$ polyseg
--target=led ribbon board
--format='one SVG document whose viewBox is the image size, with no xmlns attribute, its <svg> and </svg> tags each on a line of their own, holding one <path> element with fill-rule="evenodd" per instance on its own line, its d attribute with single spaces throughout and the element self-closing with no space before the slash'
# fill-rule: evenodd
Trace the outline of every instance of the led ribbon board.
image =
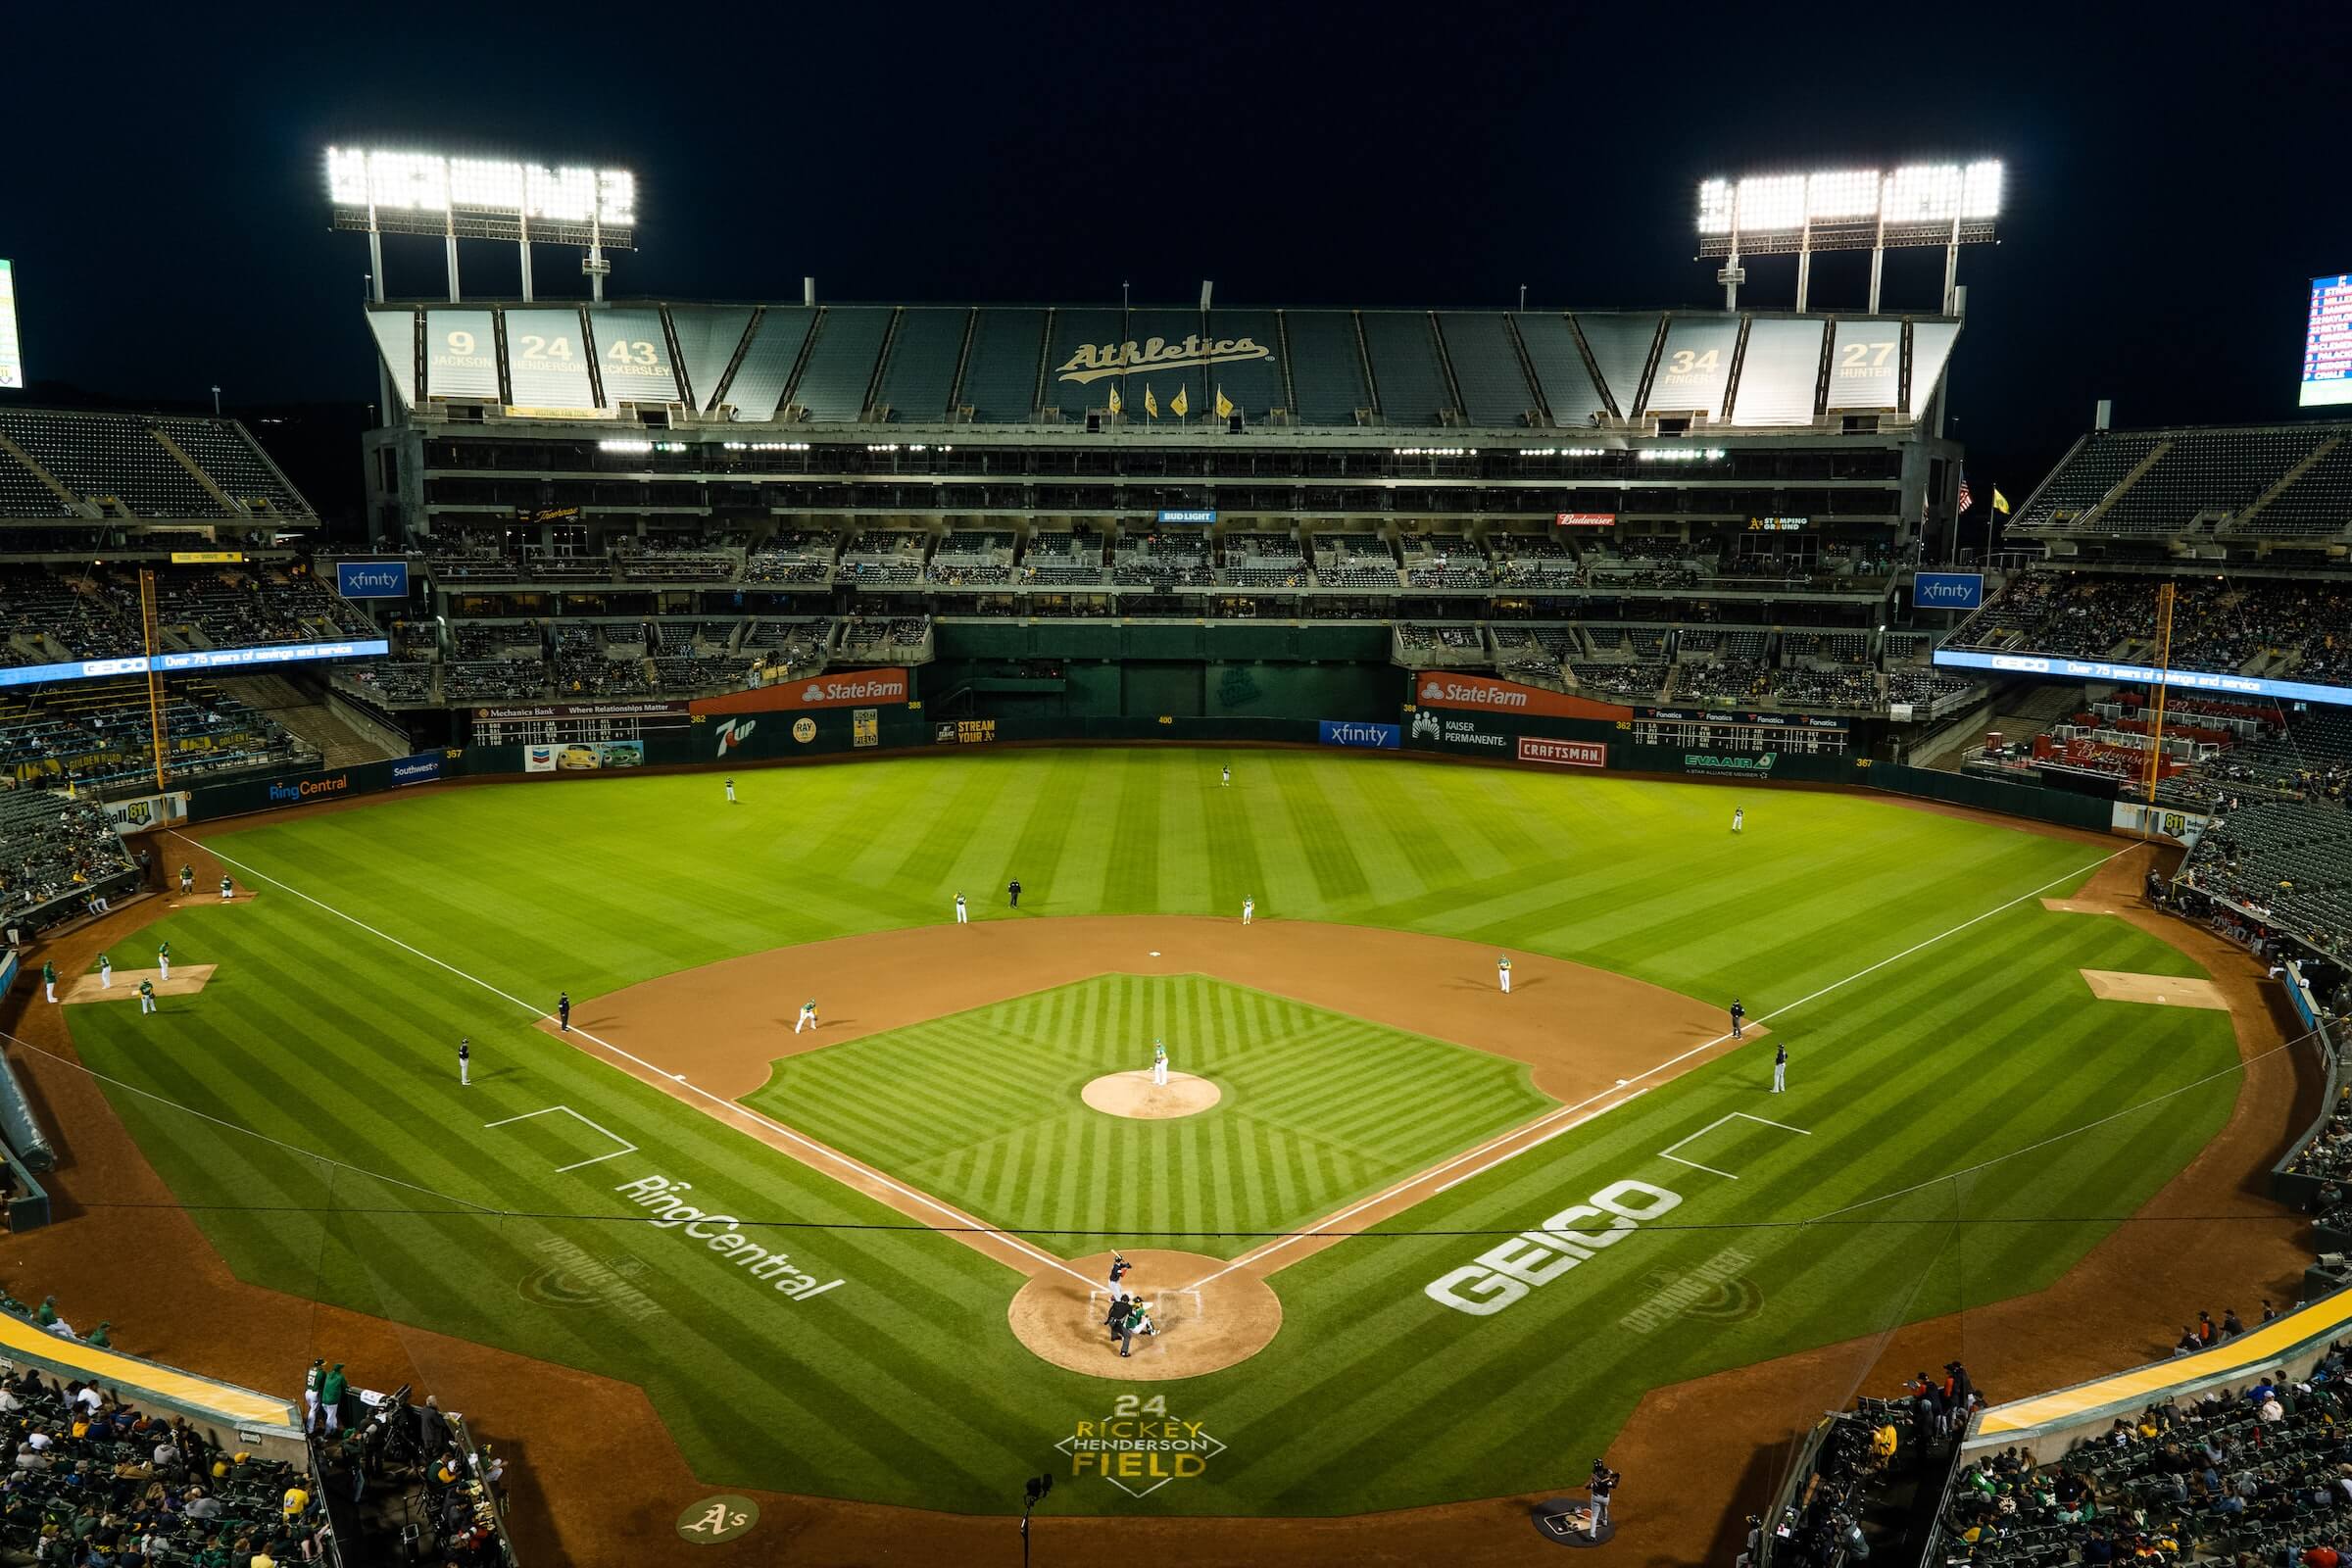
<svg viewBox="0 0 2352 1568">
<path fill-rule="evenodd" d="M 1938 648 L 1932 657 L 1935 666 L 1990 670 L 2002 673 L 2146 685 L 2163 684 L 2172 689 L 2337 705 L 2352 706 L 2352 687 L 2348 687 L 2175 668 L 2163 670 L 2148 666 L 2035 653 L 1985 653 Z"/>
<path fill-rule="evenodd" d="M 390 648 L 386 639 L 354 640 L 165 653 L 150 657 L 144 655 L 0 668 L 0 687 L 58 683 L 151 673 L 175 674 L 198 670 L 387 656 Z"/>
</svg>

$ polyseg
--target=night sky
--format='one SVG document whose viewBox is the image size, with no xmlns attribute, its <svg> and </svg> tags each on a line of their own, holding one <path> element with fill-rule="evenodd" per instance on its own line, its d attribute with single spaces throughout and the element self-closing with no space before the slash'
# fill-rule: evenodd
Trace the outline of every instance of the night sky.
<svg viewBox="0 0 2352 1568">
<path fill-rule="evenodd" d="M 327 231 L 319 149 L 341 141 L 626 165 L 639 174 L 644 250 L 615 257 L 614 297 L 794 298 L 809 272 L 823 300 L 1049 302 L 1191 301 L 1206 276 L 1223 304 L 1504 306 L 1646 306 L 1720 304 L 1711 264 L 1693 261 L 1692 187 L 1701 175 L 1997 155 L 2011 170 L 2003 243 L 1963 253 L 1970 307 L 1949 407 L 1975 477 L 2021 497 L 2108 396 L 2122 424 L 2292 417 L 2308 278 L 2352 268 L 2352 25 L 2343 4 L 2168 11 L 1752 8 L 1211 7 L 776 7 L 760 23 L 742 6 L 368 9 L 369 24 L 318 20 L 334 9 L 11 7 L 14 138 L 0 176 L 0 255 L 15 259 L 32 394 L 203 401 L 218 382 L 231 406 L 372 397 L 372 359 L 360 319 L 365 240 Z M 1934 309 L 1941 253 L 1912 252 L 1889 261 L 1888 307 Z M 438 241 L 387 240 L 395 297 L 439 291 Z M 1816 263 L 1814 307 L 1860 309 L 1866 258 Z M 512 248 L 476 244 L 464 256 L 469 296 L 516 292 Z M 1793 262 L 1752 263 L 1742 304 L 1791 304 Z M 539 250 L 540 295 L 584 288 L 573 252 Z"/>
</svg>

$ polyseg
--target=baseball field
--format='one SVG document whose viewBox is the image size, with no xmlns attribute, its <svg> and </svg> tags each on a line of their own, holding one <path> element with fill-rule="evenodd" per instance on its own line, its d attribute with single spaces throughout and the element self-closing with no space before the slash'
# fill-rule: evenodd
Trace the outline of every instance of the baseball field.
<svg viewBox="0 0 2352 1568">
<path fill-rule="evenodd" d="M 2122 847 L 1863 798 L 1295 754 L 1156 749 L 1015 752 L 750 771 L 729 806 L 715 777 L 671 775 L 457 787 L 160 843 L 251 894 L 223 906 L 206 888 L 113 954 L 118 987 L 168 939 L 174 964 L 214 967 L 148 1016 L 121 1002 L 67 1006 L 74 1046 L 173 1195 L 245 1282 L 641 1387 L 702 1484 L 976 1513 L 1017 1509 L 1020 1477 L 1053 1468 L 1064 1513 L 1338 1515 L 1571 1487 L 1649 1390 L 2045 1287 L 2163 1186 L 2224 1124 L 2237 1090 L 2232 1027 L 2180 952 L 2118 919 L 2062 907 Z M 1114 1250 L 1158 1327 L 1121 1357 L 1102 1324 Z M 1150 1083 L 1154 1042 L 1165 1042 L 1173 1083 Z"/>
</svg>

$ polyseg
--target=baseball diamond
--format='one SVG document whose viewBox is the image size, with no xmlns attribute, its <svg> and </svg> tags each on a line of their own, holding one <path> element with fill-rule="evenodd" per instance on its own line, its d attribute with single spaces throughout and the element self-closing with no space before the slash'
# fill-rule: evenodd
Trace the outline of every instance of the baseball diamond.
<svg viewBox="0 0 2352 1568">
<path fill-rule="evenodd" d="M 755 773 L 729 812 L 698 774 L 595 781 L 551 859 L 540 785 L 475 785 L 172 836 L 171 845 L 267 894 L 235 917 L 172 910 L 155 928 L 217 970 L 165 1052 L 129 1009 L 76 1008 L 73 1044 L 162 1178 L 242 1282 L 643 1389 L 684 1465 L 706 1488 L 986 1514 L 1000 1478 L 1135 1387 L 1099 1321 L 1112 1293 L 1092 1270 L 1116 1247 L 1143 1260 L 1122 1286 L 1155 1307 L 1139 1376 L 1223 1446 L 1141 1495 L 1065 1472 L 1069 1509 L 1123 1517 L 1364 1513 L 1544 1491 L 1558 1447 L 1606 1449 L 1647 1393 L 2051 1284 L 2219 1130 L 2236 1095 L 2230 1013 L 2102 1001 L 2084 971 L 2198 978 L 2198 964 L 2129 923 L 2044 907 L 2084 893 L 2129 848 L 1835 793 L 1779 792 L 1730 840 L 1715 787 L 1263 753 L 1220 786 L 1212 758 L 1176 750 L 1015 753 Z M 1102 1072 L 1148 1064 L 1153 1038 L 1221 1096 L 1196 1117 L 1134 1121 L 1092 1110 L 1080 1091 Z M 1185 1339 L 1218 1330 L 1229 1274 L 1270 1294 L 1279 1327 L 1195 1368 Z M 1761 1121 L 1772 1045 L 1726 1040 L 1715 999 L 1735 995 L 1803 1068 Z M 1068 1347 L 1033 1347 L 1007 1314 L 1025 1279 L 1054 1281 Z M 1706 1314 L 1658 1282 L 1724 1278 L 1730 1244 L 1752 1313 Z M 1028 897 L 952 924 L 948 894 L 1011 870 Z M 475 1045 L 473 1086 L 461 1089 L 432 1046 L 465 1032 Z M 1497 948 L 1521 956 L 1512 995 L 1482 976 Z M 559 988 L 577 999 L 566 1035 L 549 1010 Z M 792 1030 L 805 995 L 820 1004 L 819 1030 Z M 1974 1173 L 1987 1140 L 2018 1157 Z M 1953 1243 L 1958 1211 L 1992 1224 Z"/>
</svg>

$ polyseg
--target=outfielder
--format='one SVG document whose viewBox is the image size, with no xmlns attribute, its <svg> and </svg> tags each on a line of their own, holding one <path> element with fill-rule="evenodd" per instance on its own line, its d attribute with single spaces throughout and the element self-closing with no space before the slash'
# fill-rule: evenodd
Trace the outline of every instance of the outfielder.
<svg viewBox="0 0 2352 1568">
<path fill-rule="evenodd" d="M 1743 829 L 1743 808 L 1736 807 L 1732 830 L 1736 834 L 1741 833 Z"/>
<path fill-rule="evenodd" d="M 159 944 L 158 955 L 158 963 L 161 979 L 168 982 L 170 975 L 171 952 L 169 941 Z"/>
<path fill-rule="evenodd" d="M 737 804 L 734 782 L 730 776 L 724 782 L 726 801 L 730 804 Z"/>
<path fill-rule="evenodd" d="M 804 1028 L 814 1030 L 818 1024 L 817 1007 L 812 998 L 804 1003 L 796 1021 L 795 1034 L 799 1034 Z"/>
<path fill-rule="evenodd" d="M 1165 1086 L 1168 1082 L 1168 1060 L 1163 1042 L 1155 1040 L 1152 1075 L 1152 1081 L 1156 1086 Z"/>
<path fill-rule="evenodd" d="M 469 1063 L 470 1057 L 469 1037 L 462 1037 L 458 1053 L 458 1060 L 460 1068 L 462 1087 L 469 1087 Z"/>
<path fill-rule="evenodd" d="M 1254 908 L 1254 897 L 1246 897 L 1243 909 L 1242 922 L 1246 927 L 1252 923 Z"/>
<path fill-rule="evenodd" d="M 45 960 L 42 970 L 42 975 L 47 1003 L 56 1003 L 55 986 L 57 977 L 54 962 Z"/>
<path fill-rule="evenodd" d="M 968 923 L 968 912 L 965 898 L 958 892 L 955 898 L 955 913 L 956 923 Z"/>
<path fill-rule="evenodd" d="M 1221 786 L 1229 787 L 1231 780 L 1230 764 L 1223 764 L 1221 768 Z"/>
<path fill-rule="evenodd" d="M 1506 955 L 1498 957 L 1498 981 L 1501 994 L 1508 995 L 1511 991 L 1511 961 Z"/>
<path fill-rule="evenodd" d="M 142 1015 L 153 1013 L 157 1011 L 153 982 L 142 979 L 137 990 Z"/>
<path fill-rule="evenodd" d="M 99 960 L 99 972 L 103 989 L 111 989 L 112 964 L 110 956 L 102 954 Z"/>
<path fill-rule="evenodd" d="M 1788 1057 L 1785 1043 L 1777 1045 L 1774 1067 L 1772 1093 L 1786 1092 L 1786 1070 Z"/>
</svg>

